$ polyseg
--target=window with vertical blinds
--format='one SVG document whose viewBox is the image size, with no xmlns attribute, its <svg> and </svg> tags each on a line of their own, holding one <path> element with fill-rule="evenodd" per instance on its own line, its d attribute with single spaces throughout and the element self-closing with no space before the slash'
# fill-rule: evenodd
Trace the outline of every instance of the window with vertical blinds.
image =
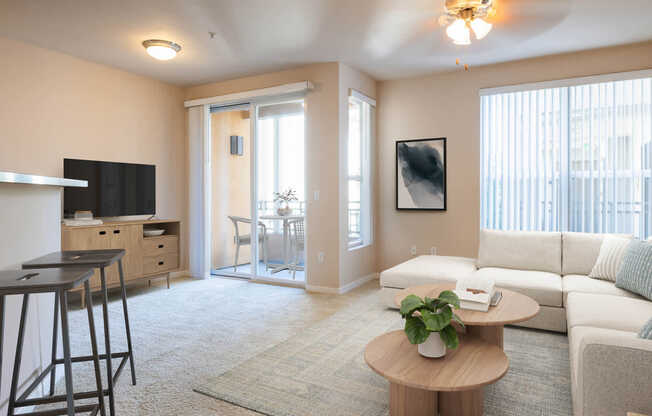
<svg viewBox="0 0 652 416">
<path fill-rule="evenodd" d="M 640 238 L 652 236 L 652 78 L 614 80 L 573 85 L 571 81 L 562 86 L 510 91 L 491 91 L 481 93 L 481 227 L 486 228 L 512 230 L 571 231 L 606 233 L 628 233 Z"/>
</svg>

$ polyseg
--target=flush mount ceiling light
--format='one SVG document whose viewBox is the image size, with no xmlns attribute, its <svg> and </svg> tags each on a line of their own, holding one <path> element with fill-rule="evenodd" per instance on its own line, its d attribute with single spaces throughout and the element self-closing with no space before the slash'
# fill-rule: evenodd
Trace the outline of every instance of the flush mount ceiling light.
<svg viewBox="0 0 652 416">
<path fill-rule="evenodd" d="M 145 40 L 142 44 L 146 49 L 148 54 L 156 59 L 161 60 L 168 60 L 174 58 L 181 49 L 180 45 L 170 41 L 153 39 L 151 40 Z"/>
<path fill-rule="evenodd" d="M 481 39 L 485 37 L 492 28 L 492 24 L 487 22 L 482 18 L 491 17 L 496 13 L 493 4 L 493 0 L 445 0 L 446 13 L 439 18 L 440 25 L 447 26 L 446 32 L 456 45 L 469 45 L 471 42 L 471 30 L 475 35 L 476 39 Z"/>
</svg>

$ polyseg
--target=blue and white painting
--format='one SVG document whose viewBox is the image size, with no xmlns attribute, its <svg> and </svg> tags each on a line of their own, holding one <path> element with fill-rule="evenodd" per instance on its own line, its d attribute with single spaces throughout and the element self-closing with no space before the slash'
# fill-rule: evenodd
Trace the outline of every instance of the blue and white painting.
<svg viewBox="0 0 652 416">
<path fill-rule="evenodd" d="M 410 210 L 446 210 L 446 138 L 437 138 L 435 139 L 403 140 L 396 142 L 396 183 L 396 208 Z"/>
</svg>

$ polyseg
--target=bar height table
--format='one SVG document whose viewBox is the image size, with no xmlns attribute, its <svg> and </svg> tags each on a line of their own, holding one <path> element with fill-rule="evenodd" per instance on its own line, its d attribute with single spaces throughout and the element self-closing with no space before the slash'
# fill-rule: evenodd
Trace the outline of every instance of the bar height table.
<svg viewBox="0 0 652 416">
<path fill-rule="evenodd" d="M 32 260 L 23 264 L 23 269 L 76 268 L 80 267 L 91 268 L 96 268 L 100 270 L 101 289 L 103 297 L 103 313 L 105 344 L 105 353 L 101 357 L 106 359 L 108 388 L 106 392 L 108 396 L 110 415 L 115 416 L 114 385 L 117 381 L 128 358 L 130 363 L 132 384 L 136 385 L 135 365 L 134 363 L 125 287 L 122 260 L 125 254 L 125 249 L 106 249 L 100 250 L 66 251 L 55 252 Z M 108 308 L 108 294 L 105 271 L 106 267 L 117 262 L 118 266 L 128 351 L 124 352 L 112 353 L 111 349 Z M 118 358 L 122 359 L 115 373 L 113 373 L 112 358 Z M 56 338 L 53 344 L 53 357 L 56 353 Z M 55 320 L 59 303 L 55 301 Z M 54 369 L 51 376 L 54 380 Z M 86 295 L 90 295 L 89 290 Z"/>
<path fill-rule="evenodd" d="M 73 416 L 76 412 L 88 412 L 96 416 L 98 411 L 104 416 L 104 393 L 101 382 L 100 364 L 93 316 L 92 301 L 87 303 L 87 310 L 92 351 L 92 357 L 71 357 L 68 321 L 67 298 L 68 291 L 83 283 L 86 293 L 90 294 L 89 280 L 94 271 L 89 268 L 72 269 L 44 270 L 36 272 L 17 270 L 0 271 L 0 378 L 2 371 L 2 351 L 5 316 L 5 296 L 10 295 L 19 295 L 23 296 L 14 364 L 8 404 L 8 416 L 14 416 L 16 408 L 63 402 L 67 402 L 67 407 L 41 412 L 22 413 L 28 415 L 66 415 Z M 55 304 L 61 302 L 61 318 L 63 349 L 63 359 L 56 359 L 56 348 L 51 362 L 17 399 L 17 392 L 30 294 L 55 292 Z M 72 376 L 72 362 L 93 361 L 97 390 L 74 394 Z M 63 364 L 65 369 L 66 395 L 54 396 L 54 378 L 51 379 L 50 397 L 27 398 L 49 373 L 53 375 L 57 364 Z M 92 398 L 96 396 L 99 403 L 75 406 L 75 400 Z M 53 344 L 56 345 L 57 333 L 57 317 L 55 313 L 54 322 Z"/>
</svg>

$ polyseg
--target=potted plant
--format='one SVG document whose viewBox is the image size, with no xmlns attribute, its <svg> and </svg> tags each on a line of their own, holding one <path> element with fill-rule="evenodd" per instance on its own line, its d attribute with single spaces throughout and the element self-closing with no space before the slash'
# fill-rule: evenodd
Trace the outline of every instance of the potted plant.
<svg viewBox="0 0 652 416">
<path fill-rule="evenodd" d="M 455 349 L 459 344 L 458 334 L 452 324 L 453 320 L 464 327 L 463 321 L 453 312 L 453 308 L 459 309 L 459 297 L 453 292 L 448 290 L 441 292 L 437 298 L 426 297 L 422 299 L 415 295 L 408 295 L 401 303 L 400 313 L 405 320 L 405 332 L 410 342 L 418 345 L 418 350 L 421 355 L 432 358 L 443 357 L 446 353 L 446 348 Z M 429 336 L 436 332 L 440 336 Z"/>
<path fill-rule="evenodd" d="M 288 188 L 288 189 L 282 192 L 274 192 L 274 202 L 278 204 L 277 211 L 278 215 L 285 216 L 290 214 L 292 210 L 289 206 L 289 203 L 292 202 L 297 201 L 296 191 L 292 188 Z"/>
</svg>

